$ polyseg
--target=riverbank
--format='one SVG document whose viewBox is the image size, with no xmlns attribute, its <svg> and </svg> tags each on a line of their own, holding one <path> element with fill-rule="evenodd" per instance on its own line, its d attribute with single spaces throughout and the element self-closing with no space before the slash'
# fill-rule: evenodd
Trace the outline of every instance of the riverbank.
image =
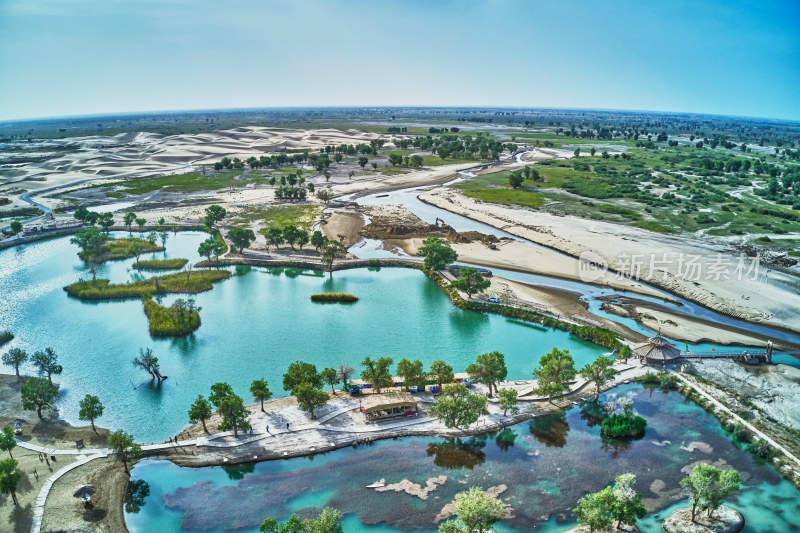
<svg viewBox="0 0 800 533">
<path fill-rule="evenodd" d="M 800 281 L 795 275 L 761 265 L 755 273 L 749 271 L 752 260 L 746 259 L 739 277 L 736 272 L 740 259 L 726 247 L 675 235 L 667 235 L 611 223 L 552 214 L 519 208 L 478 202 L 451 188 L 439 188 L 420 194 L 420 200 L 445 210 L 479 221 L 575 258 L 590 251 L 607 263 L 609 272 L 631 273 L 661 289 L 728 316 L 800 333 L 795 318 L 800 312 L 800 297 L 797 292 Z M 696 279 L 678 271 L 682 256 L 686 262 L 688 256 L 696 257 L 702 275 Z M 729 267 L 724 275 L 708 275 L 715 264 Z M 642 258 L 634 272 L 630 272 L 634 255 Z"/>
</svg>

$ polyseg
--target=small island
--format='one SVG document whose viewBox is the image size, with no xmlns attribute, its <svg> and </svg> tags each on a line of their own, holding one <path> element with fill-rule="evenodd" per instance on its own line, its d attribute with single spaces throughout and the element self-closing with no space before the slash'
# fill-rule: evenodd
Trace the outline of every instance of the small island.
<svg viewBox="0 0 800 533">
<path fill-rule="evenodd" d="M 176 258 L 174 259 L 165 259 L 143 260 L 135 262 L 131 267 L 137 270 L 151 271 L 170 270 L 178 270 L 183 268 L 188 261 L 188 259 L 182 258 Z"/>
<path fill-rule="evenodd" d="M 328 303 L 353 303 L 359 300 L 355 295 L 347 293 L 320 293 L 318 294 L 311 295 L 311 299 L 313 302 Z"/>
<path fill-rule="evenodd" d="M 604 437 L 622 439 L 637 439 L 644 436 L 647 423 L 644 418 L 633 413 L 627 406 L 623 413 L 614 414 L 603 420 L 601 427 L 601 435 Z"/>
<path fill-rule="evenodd" d="M 663 529 L 668 533 L 737 533 L 745 527 L 745 519 L 742 513 L 726 506 L 721 506 L 711 517 L 699 512 L 693 521 L 691 508 L 684 508 L 676 510 L 663 522 Z"/>
<path fill-rule="evenodd" d="M 83 280 L 69 285 L 63 288 L 70 296 L 84 300 L 105 300 L 135 298 L 142 298 L 154 294 L 178 293 L 193 294 L 211 290 L 214 283 L 231 277 L 231 272 L 224 270 L 201 270 L 199 271 L 183 272 L 154 277 L 136 282 L 121 284 L 112 284 L 108 279 Z"/>
<path fill-rule="evenodd" d="M 81 259 L 89 263 L 98 264 L 112 260 L 121 260 L 139 256 L 143 254 L 166 250 L 163 246 L 159 246 L 150 240 L 135 238 L 116 239 L 104 233 L 99 228 L 91 227 L 77 233 L 71 240 L 72 244 L 76 244 L 82 249 L 77 253 Z"/>
<path fill-rule="evenodd" d="M 161 337 L 174 337 L 187 335 L 198 329 L 201 324 L 199 313 L 200 308 L 195 307 L 193 299 L 186 300 L 179 299 L 169 307 L 163 306 L 147 297 L 144 301 L 144 310 L 149 322 L 149 331 L 152 336 Z"/>
</svg>

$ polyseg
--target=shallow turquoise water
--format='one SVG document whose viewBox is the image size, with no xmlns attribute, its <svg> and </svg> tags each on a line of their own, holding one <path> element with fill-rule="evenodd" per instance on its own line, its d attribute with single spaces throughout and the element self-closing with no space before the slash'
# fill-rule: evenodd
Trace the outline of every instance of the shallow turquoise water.
<svg viewBox="0 0 800 533">
<path fill-rule="evenodd" d="M 334 451 L 324 455 L 235 467 L 180 468 L 165 460 L 145 460 L 135 467 L 131 477 L 148 481 L 152 493 L 138 514 L 125 515 L 130 531 L 255 531 L 260 521 L 269 516 L 285 519 L 292 513 L 313 515 L 328 504 L 345 514 L 345 532 L 435 531 L 435 515 L 459 492 L 476 485 L 484 489 L 503 484 L 507 486 L 500 498 L 513 507 L 515 517 L 495 527 L 498 532 L 540 531 L 547 533 L 562 531 L 575 525 L 571 510 L 583 494 L 601 489 L 620 473 L 635 472 L 638 487 L 651 514 L 641 523 L 642 532 L 661 532 L 659 520 L 677 505 L 684 505 L 677 484 L 695 461 L 708 460 L 721 467 L 733 466 L 742 473 L 745 488 L 730 504 L 747 515 L 747 532 L 796 531 L 800 517 L 800 492 L 777 475 L 774 469 L 735 447 L 712 417 L 677 394 L 628 385 L 618 391 L 636 393 L 635 408 L 649 421 L 645 437 L 626 446 L 602 441 L 595 421 L 576 407 L 562 416 L 519 424 L 504 431 L 456 441 L 427 437 L 414 437 L 379 442 L 371 445 Z M 384 477 L 389 484 L 406 479 L 423 486 L 427 479 L 445 474 L 447 481 L 423 499 L 401 492 L 378 492 L 364 487 Z M 680 447 L 696 441 L 710 445 L 711 451 L 688 451 Z"/>
<path fill-rule="evenodd" d="M 281 394 L 282 375 L 289 363 L 302 359 L 323 367 L 346 363 L 357 368 L 364 357 L 420 358 L 425 364 L 444 358 L 459 372 L 480 353 L 497 350 L 505 354 L 510 377 L 528 378 L 541 355 L 555 346 L 569 349 L 580 367 L 605 350 L 570 337 L 567 333 L 545 329 L 503 317 L 456 309 L 439 289 L 418 270 L 396 268 L 348 270 L 329 275 L 314 271 L 236 268 L 236 276 L 195 297 L 201 310 L 202 325 L 193 335 L 180 339 L 152 339 L 140 300 L 88 303 L 68 297 L 61 287 L 90 275 L 66 237 L 0 252 L 0 330 L 9 329 L 18 337 L 3 349 L 19 345 L 30 352 L 50 345 L 58 353 L 65 372 L 56 378 L 64 393 L 59 402 L 60 413 L 69 421 L 77 421 L 77 401 L 88 393 L 97 395 L 107 408 L 98 425 L 126 429 L 145 442 L 165 440 L 187 424 L 187 409 L 197 394 L 207 394 L 211 384 L 226 380 L 245 399 L 251 380 L 265 376 L 274 392 Z M 188 257 L 192 263 L 198 260 L 196 248 L 207 234 L 191 232 L 168 236 L 167 252 L 153 257 Z M 169 378 L 157 388 L 146 374 L 134 368 L 131 362 L 140 348 L 151 347 Z M 354 305 L 313 304 L 308 296 L 321 291 L 352 292 L 361 299 Z M 134 260 L 106 263 L 96 274 L 121 283 L 141 274 L 128 270 Z M 168 304 L 178 296 L 169 296 L 163 300 Z"/>
</svg>

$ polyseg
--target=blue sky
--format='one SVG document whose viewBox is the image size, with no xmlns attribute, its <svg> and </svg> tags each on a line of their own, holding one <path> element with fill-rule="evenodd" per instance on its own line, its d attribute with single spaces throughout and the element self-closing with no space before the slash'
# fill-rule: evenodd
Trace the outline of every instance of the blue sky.
<svg viewBox="0 0 800 533">
<path fill-rule="evenodd" d="M 36 117 L 159 110 L 250 107 L 354 105 L 448 105 L 562 107 L 680 111 L 779 118 L 800 120 L 800 1 L 581 1 L 487 0 L 483 1 L 285 0 L 0 0 L 0 120 Z"/>
</svg>

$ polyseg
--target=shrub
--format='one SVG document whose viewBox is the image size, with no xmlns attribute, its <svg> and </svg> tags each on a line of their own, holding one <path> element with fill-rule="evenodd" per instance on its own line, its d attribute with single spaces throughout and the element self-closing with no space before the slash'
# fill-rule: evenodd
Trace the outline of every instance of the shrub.
<svg viewBox="0 0 800 533">
<path fill-rule="evenodd" d="M 366 263 L 368 267 L 381 267 L 381 261 L 378 259 L 368 259 Z"/>
<path fill-rule="evenodd" d="M 643 417 L 629 413 L 616 414 L 604 419 L 601 425 L 601 435 L 605 437 L 616 438 L 641 438 L 644 434 L 647 423 Z"/>
<path fill-rule="evenodd" d="M 642 384 L 646 384 L 653 385 L 661 383 L 658 374 L 649 371 L 642 375 L 639 379 Z"/>
<path fill-rule="evenodd" d="M 1 346 L 13 340 L 14 336 L 10 331 L 7 330 L 5 331 L 0 332 L 0 346 Z"/>
<path fill-rule="evenodd" d="M 678 379 L 675 375 L 665 373 L 661 375 L 659 382 L 660 387 L 665 390 L 676 390 L 678 385 Z"/>
<path fill-rule="evenodd" d="M 188 261 L 188 259 L 179 258 L 179 259 L 146 260 L 137 262 L 133 264 L 133 268 L 139 270 L 177 270 L 183 268 Z"/>
<path fill-rule="evenodd" d="M 747 444 L 746 449 L 751 453 L 763 459 L 767 460 L 771 460 L 774 456 L 775 452 L 771 446 L 764 440 L 759 438 L 753 442 Z"/>
<path fill-rule="evenodd" d="M 335 302 L 352 303 L 357 301 L 359 299 L 357 297 L 351 294 L 347 293 L 322 293 L 318 294 L 311 295 L 311 300 L 315 302 L 319 302 L 326 303 Z"/>
<path fill-rule="evenodd" d="M 104 300 L 148 297 L 154 294 L 179 293 L 193 294 L 213 289 L 212 283 L 227 279 L 231 276 L 230 272 L 223 270 L 201 270 L 188 273 L 181 272 L 162 276 L 156 276 L 149 279 L 125 284 L 111 284 L 109 280 L 103 279 L 76 282 L 63 288 L 71 296 L 85 300 Z"/>
</svg>

